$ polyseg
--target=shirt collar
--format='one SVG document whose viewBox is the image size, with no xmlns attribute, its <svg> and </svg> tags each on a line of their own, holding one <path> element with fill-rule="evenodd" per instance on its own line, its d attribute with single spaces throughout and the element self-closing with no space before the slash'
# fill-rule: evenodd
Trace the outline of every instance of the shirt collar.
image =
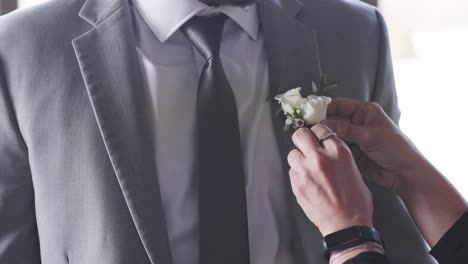
<svg viewBox="0 0 468 264">
<path fill-rule="evenodd" d="M 256 40 L 258 36 L 259 26 L 259 20 L 257 10 L 257 5 L 253 5 L 245 7 L 229 6 L 211 7 L 197 0 L 135 0 L 135 6 L 146 22 L 161 42 L 166 42 L 180 27 L 194 16 L 215 12 L 221 12 L 225 14 L 235 22 L 245 31 L 249 34 L 250 37 Z"/>
</svg>

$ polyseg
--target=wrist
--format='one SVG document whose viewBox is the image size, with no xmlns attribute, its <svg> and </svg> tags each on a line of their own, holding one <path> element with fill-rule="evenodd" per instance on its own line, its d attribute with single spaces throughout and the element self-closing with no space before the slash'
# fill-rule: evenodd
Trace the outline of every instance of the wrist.
<svg viewBox="0 0 468 264">
<path fill-rule="evenodd" d="M 351 259 L 363 253 L 370 252 L 374 252 L 382 254 L 384 254 L 384 250 L 382 246 L 380 244 L 371 242 L 368 242 L 345 250 L 333 252 L 331 255 L 329 263 L 332 264 L 342 264 Z"/>
<path fill-rule="evenodd" d="M 320 228 L 319 230 L 323 237 L 325 237 L 330 234 L 355 226 L 364 226 L 372 228 L 374 227 L 371 213 L 368 214 L 363 217 L 358 217 L 354 218 L 350 217 L 346 217 L 344 221 L 338 222 L 336 222 L 324 228 Z"/>
<path fill-rule="evenodd" d="M 340 256 L 348 252 L 353 251 L 359 248 L 363 248 L 362 245 L 366 245 L 371 242 L 375 247 L 383 248 L 383 242 L 380 235 L 378 231 L 371 227 L 365 226 L 353 226 L 328 235 L 324 237 L 323 241 L 324 251 L 324 258 L 330 259 L 331 255 L 338 252 Z M 336 259 L 336 253 L 335 256 Z"/>
<path fill-rule="evenodd" d="M 435 168 L 423 157 L 415 158 L 411 165 L 397 173 L 397 179 L 395 189 L 394 187 L 395 191 L 400 197 L 404 198 L 409 194 L 416 192 L 420 188 L 420 184 L 427 180 L 427 175 L 432 175 L 437 172 Z"/>
</svg>

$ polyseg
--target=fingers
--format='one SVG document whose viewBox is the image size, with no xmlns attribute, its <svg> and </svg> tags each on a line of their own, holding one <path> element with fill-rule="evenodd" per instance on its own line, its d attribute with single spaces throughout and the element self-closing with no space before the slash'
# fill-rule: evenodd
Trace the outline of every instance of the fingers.
<svg viewBox="0 0 468 264">
<path fill-rule="evenodd" d="M 349 120 L 343 119 L 330 119 L 322 122 L 322 124 L 327 126 L 338 135 L 339 138 L 345 141 L 357 144 L 361 146 L 365 146 L 370 144 L 371 132 L 371 128 L 365 128 L 365 127 L 353 124 Z"/>
<path fill-rule="evenodd" d="M 289 163 L 290 167 L 295 167 L 295 166 L 300 164 L 306 159 L 302 153 L 302 152 L 297 149 L 294 149 L 289 153 L 287 158 Z"/>
<path fill-rule="evenodd" d="M 345 98 L 334 98 L 330 105 L 328 106 L 327 113 L 329 117 L 341 118 L 345 118 L 350 120 L 352 124 L 365 125 L 367 120 L 367 116 L 384 116 L 386 115 L 381 106 L 376 103 Z"/>
<path fill-rule="evenodd" d="M 327 111 L 327 115 L 330 116 L 337 116 L 347 118 L 351 118 L 355 112 L 356 112 L 359 107 L 362 107 L 362 101 L 355 100 L 346 98 L 334 98 L 328 107 Z"/>
<path fill-rule="evenodd" d="M 299 151 L 300 151 L 306 156 L 313 155 L 313 153 L 317 151 L 318 148 L 322 148 L 317 138 L 314 134 L 310 129 L 302 128 L 300 129 L 299 129 L 293 134 L 292 138 L 293 142 Z"/>
<path fill-rule="evenodd" d="M 316 136 L 319 140 L 324 138 L 327 135 L 331 133 L 333 133 L 333 131 L 325 125 L 321 124 L 317 124 L 311 128 L 312 131 Z M 325 148 L 331 147 L 337 144 L 340 144 L 339 139 L 335 136 L 333 136 L 328 139 L 324 140 L 322 143 Z"/>
<path fill-rule="evenodd" d="M 307 195 L 313 188 L 312 182 L 310 178 L 305 175 L 301 175 L 300 173 L 294 170 L 290 170 L 289 175 L 290 175 L 291 187 L 295 197 L 296 197 L 297 202 L 302 206 L 308 206 L 303 202 L 307 200 L 308 200 Z"/>
<path fill-rule="evenodd" d="M 309 182 L 308 176 L 304 172 L 304 167 L 306 163 L 306 158 L 299 149 L 294 149 L 289 153 L 288 158 L 288 162 L 291 167 L 289 173 L 291 184 L 292 189 L 295 195 L 298 200 L 305 196 L 307 182 Z"/>
</svg>

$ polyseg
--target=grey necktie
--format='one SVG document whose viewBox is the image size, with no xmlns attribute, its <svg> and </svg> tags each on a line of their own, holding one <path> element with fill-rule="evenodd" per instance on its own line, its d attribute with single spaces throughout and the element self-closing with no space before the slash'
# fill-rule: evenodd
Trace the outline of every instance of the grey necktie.
<svg viewBox="0 0 468 264">
<path fill-rule="evenodd" d="M 197 111 L 198 136 L 199 182 L 200 264 L 249 264 L 249 248 L 245 185 L 237 110 L 234 94 L 223 69 L 219 54 L 224 24 L 226 18 L 225 14 L 212 17 L 194 17 L 180 29 L 192 44 L 203 56 L 206 60 L 200 79 L 198 88 Z"/>
</svg>

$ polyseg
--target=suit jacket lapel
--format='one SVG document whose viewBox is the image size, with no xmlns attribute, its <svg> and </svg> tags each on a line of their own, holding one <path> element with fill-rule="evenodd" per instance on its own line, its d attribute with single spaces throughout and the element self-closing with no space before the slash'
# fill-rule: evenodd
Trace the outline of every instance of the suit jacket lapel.
<svg viewBox="0 0 468 264">
<path fill-rule="evenodd" d="M 274 4 L 268 1 L 259 1 L 259 8 L 261 24 L 265 40 L 265 47 L 267 51 L 270 75 L 270 82 L 271 90 L 274 95 L 301 86 L 310 87 L 312 80 L 319 81 L 321 76 L 321 70 L 318 50 L 317 37 L 317 32 L 295 18 L 295 16 L 300 10 L 303 4 L 293 0 L 285 1 L 284 7 L 280 8 Z"/>
<path fill-rule="evenodd" d="M 79 15 L 92 24 L 93 28 L 73 41 L 73 45 L 94 112 L 109 156 L 137 230 L 152 263 L 172 263 L 170 249 L 155 166 L 152 123 L 147 92 L 141 78 L 129 7 L 127 1 L 121 0 L 87 0 Z"/>
<path fill-rule="evenodd" d="M 310 233 L 305 234 L 303 229 L 304 223 L 313 229 L 313 225 L 306 219 L 293 194 L 288 176 L 289 166 L 287 162 L 287 155 L 294 147 L 291 138 L 291 133 L 283 132 L 285 117 L 280 111 L 280 105 L 272 97 L 295 87 L 311 88 L 312 81 L 319 81 L 321 76 L 321 70 L 319 58 L 317 39 L 317 32 L 300 22 L 295 17 L 302 7 L 302 3 L 292 0 L 282 2 L 282 8 L 268 1 L 260 1 L 259 6 L 261 25 L 264 36 L 268 60 L 271 92 L 270 96 L 275 133 L 283 164 L 285 179 L 285 184 L 289 193 L 290 201 L 290 213 L 294 239 L 293 244 L 296 263 L 306 263 L 304 240 L 311 239 Z"/>
</svg>

